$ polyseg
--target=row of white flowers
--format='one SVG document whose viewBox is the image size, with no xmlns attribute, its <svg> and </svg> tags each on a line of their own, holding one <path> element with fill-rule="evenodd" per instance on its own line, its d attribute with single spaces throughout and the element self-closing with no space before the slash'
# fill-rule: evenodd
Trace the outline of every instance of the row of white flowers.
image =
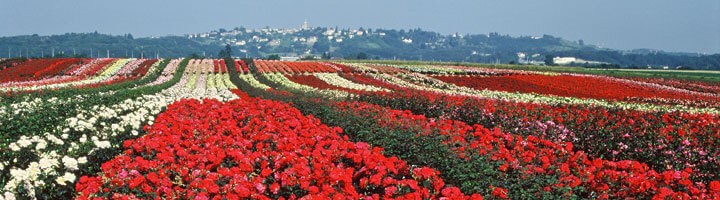
<svg viewBox="0 0 720 200">
<path fill-rule="evenodd" d="M 237 87 L 230 81 L 230 77 L 228 73 L 216 74 L 211 73 L 207 75 L 206 76 L 206 84 L 208 88 L 229 89 L 237 89 Z"/>
<path fill-rule="evenodd" d="M 357 69 L 362 72 L 371 72 L 376 73 L 378 72 L 377 69 L 370 67 L 364 66 L 364 64 L 356 63 L 342 63 L 345 65 Z"/>
<path fill-rule="evenodd" d="M 699 95 L 715 97 L 720 97 L 719 94 L 708 93 L 693 91 L 685 89 L 662 85 L 656 83 L 652 83 L 640 81 L 625 79 L 602 75 L 580 74 L 564 73 L 560 75 L 574 76 L 585 77 L 589 77 L 603 79 L 630 84 L 662 90 L 685 93 L 693 95 Z"/>
<path fill-rule="evenodd" d="M 72 185 L 80 175 L 77 170 L 87 166 L 88 157 L 98 151 L 112 147 L 118 147 L 121 143 L 118 138 L 136 137 L 142 132 L 142 128 L 145 124 L 152 125 L 155 118 L 166 106 L 180 99 L 191 98 L 201 99 L 210 98 L 226 101 L 238 98 L 226 88 L 235 87 L 230 83 L 228 74 L 215 75 L 214 82 L 211 87 L 206 87 L 203 81 L 198 81 L 194 88 L 186 87 L 189 77 L 191 68 L 187 68 L 180 81 L 171 87 L 155 94 L 146 95 L 133 99 L 129 99 L 114 105 L 97 105 L 87 110 L 81 110 L 77 116 L 69 118 L 55 128 L 60 135 L 56 135 L 47 133 L 43 136 L 23 137 L 9 146 L 11 151 L 25 151 L 34 154 L 38 159 L 31 162 L 24 168 L 14 167 L 10 169 L 12 177 L 1 190 L 5 199 L 14 197 L 21 194 L 13 194 L 19 186 L 24 188 L 29 198 L 34 198 L 35 191 L 45 188 Z M 1 161 L 0 170 L 5 166 L 15 166 L 15 161 Z"/>
<path fill-rule="evenodd" d="M 314 73 L 313 75 L 319 79 L 320 79 L 331 85 L 333 85 L 339 87 L 358 90 L 371 91 L 390 91 L 388 90 L 383 88 L 367 85 L 355 83 L 340 76 L 336 73 Z"/>
<path fill-rule="evenodd" d="M 331 99 L 340 99 L 350 97 L 351 95 L 350 93 L 343 91 L 320 89 L 305 85 L 294 82 L 289 79 L 282 74 L 278 73 L 264 73 L 263 75 L 269 80 L 283 86 L 299 92 L 308 93 L 318 94 Z"/>
<path fill-rule="evenodd" d="M 240 79 L 241 79 L 250 85 L 251 87 L 258 88 L 265 90 L 272 88 L 260 82 L 256 79 L 254 77 L 252 74 L 241 74 L 239 75 Z"/>
</svg>

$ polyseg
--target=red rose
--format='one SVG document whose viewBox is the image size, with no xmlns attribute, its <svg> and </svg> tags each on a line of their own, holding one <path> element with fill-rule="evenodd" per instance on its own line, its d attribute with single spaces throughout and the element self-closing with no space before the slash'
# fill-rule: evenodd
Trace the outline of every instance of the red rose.
<svg viewBox="0 0 720 200">
<path fill-rule="evenodd" d="M 138 185 L 142 184 L 145 180 L 146 179 L 142 176 L 138 176 L 134 178 L 130 181 L 129 187 L 132 189 L 136 188 Z"/>
<path fill-rule="evenodd" d="M 716 192 L 720 192 L 720 181 L 713 181 L 711 182 L 710 182 L 709 186 L 710 190 Z"/>
<path fill-rule="evenodd" d="M 499 197 L 503 199 L 507 199 L 508 198 L 507 193 L 509 192 L 505 189 L 498 187 L 491 186 L 492 189 L 493 187 L 492 195 Z"/>
</svg>

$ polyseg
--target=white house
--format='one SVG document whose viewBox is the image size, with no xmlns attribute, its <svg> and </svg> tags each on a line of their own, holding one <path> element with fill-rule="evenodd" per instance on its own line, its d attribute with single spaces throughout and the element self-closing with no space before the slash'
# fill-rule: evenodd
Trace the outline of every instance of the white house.
<svg viewBox="0 0 720 200">
<path fill-rule="evenodd" d="M 280 60 L 283 61 L 297 61 L 301 58 L 297 57 L 281 57 Z"/>
</svg>

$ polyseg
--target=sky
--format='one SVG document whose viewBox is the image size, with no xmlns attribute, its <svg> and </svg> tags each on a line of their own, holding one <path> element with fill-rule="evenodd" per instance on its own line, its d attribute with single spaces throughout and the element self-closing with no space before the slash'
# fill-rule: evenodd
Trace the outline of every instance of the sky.
<svg viewBox="0 0 720 200">
<path fill-rule="evenodd" d="M 584 39 L 585 43 L 613 49 L 629 49 L 646 48 L 677 52 L 720 53 L 720 0 L 548 0 L 357 0 L 353 1 L 337 0 L 180 0 L 125 0 L 121 1 L 89 0 L 60 1 L 56 0 L 1 0 L 0 5 L 0 36 L 26 35 L 31 34 L 48 35 L 72 32 L 97 32 L 117 35 L 130 33 L 137 37 L 176 35 L 205 32 L 221 28 L 230 29 L 237 27 L 256 28 L 271 27 L 276 28 L 299 27 L 306 18 L 311 26 L 350 28 L 421 29 L 443 33 L 480 34 L 494 32 L 516 36 L 536 36 L 547 34 L 570 40 Z"/>
</svg>

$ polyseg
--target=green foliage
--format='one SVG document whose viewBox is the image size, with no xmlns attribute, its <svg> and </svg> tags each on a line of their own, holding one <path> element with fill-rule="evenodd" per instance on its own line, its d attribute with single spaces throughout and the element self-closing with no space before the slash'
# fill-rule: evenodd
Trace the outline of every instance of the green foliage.
<svg viewBox="0 0 720 200">
<path fill-rule="evenodd" d="M 360 60 L 364 60 L 368 59 L 368 57 L 366 53 L 362 52 L 358 54 L 356 58 Z"/>
<path fill-rule="evenodd" d="M 228 44 L 226 44 L 225 49 L 221 50 L 218 54 L 218 58 L 228 58 L 232 57 L 232 49 L 230 45 Z"/>
<path fill-rule="evenodd" d="M 277 54 L 271 54 L 273 55 L 269 55 L 267 59 L 268 60 L 280 60 L 280 56 Z"/>
<path fill-rule="evenodd" d="M 544 61 L 545 65 L 548 66 L 553 66 L 555 65 L 554 60 L 552 55 L 546 55 Z"/>
</svg>

